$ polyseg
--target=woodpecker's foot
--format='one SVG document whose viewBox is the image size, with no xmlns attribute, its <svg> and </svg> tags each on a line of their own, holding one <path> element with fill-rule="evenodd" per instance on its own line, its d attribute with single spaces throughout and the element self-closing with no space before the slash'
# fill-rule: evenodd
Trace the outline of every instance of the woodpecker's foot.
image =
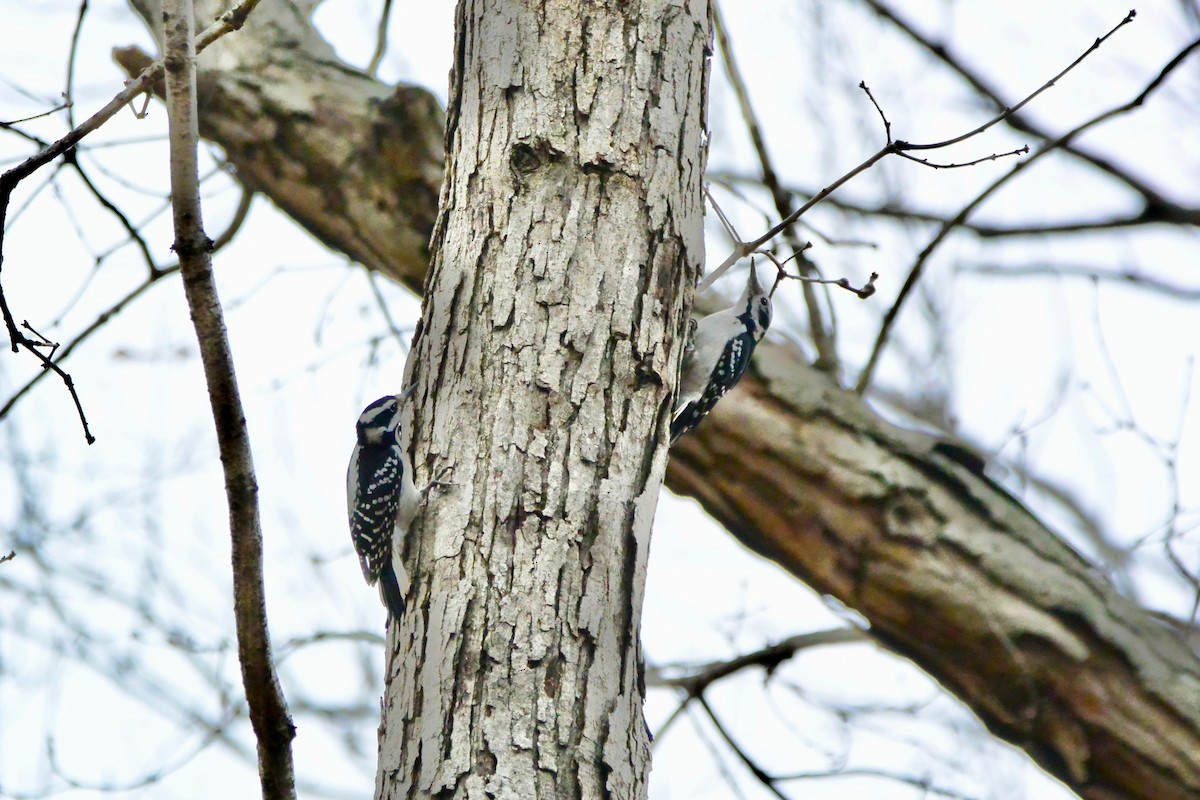
<svg viewBox="0 0 1200 800">
<path fill-rule="evenodd" d="M 421 489 L 421 496 L 423 502 L 427 500 L 429 492 L 435 488 L 442 489 L 447 489 L 456 485 L 443 480 L 443 477 L 453 472 L 453 466 L 448 465 L 439 471 L 438 475 Z"/>
</svg>

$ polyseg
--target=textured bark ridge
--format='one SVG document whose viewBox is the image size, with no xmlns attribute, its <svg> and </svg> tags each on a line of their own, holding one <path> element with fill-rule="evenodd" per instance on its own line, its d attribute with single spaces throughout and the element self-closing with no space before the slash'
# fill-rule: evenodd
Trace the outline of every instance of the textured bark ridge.
<svg viewBox="0 0 1200 800">
<path fill-rule="evenodd" d="M 1200 798 L 1200 661 L 1169 629 L 1122 597 L 1046 528 L 985 479 L 938 453 L 931 438 L 900 432 L 804 363 L 794 351 L 768 341 L 759 346 L 751 374 L 670 454 L 667 488 L 694 497 L 737 538 L 799 578 L 862 612 L 884 643 L 911 658 L 971 707 L 996 734 L 1024 749 L 1050 772 L 1087 798 Z M 470 570 L 484 569 L 492 551 L 518 553 L 529 572 L 500 577 L 545 588 L 546 611 L 517 629 L 512 609 L 486 619 L 496 641 L 528 640 L 547 654 L 562 631 L 545 629 L 560 592 L 547 573 L 584 554 L 584 546 L 537 516 L 578 489 L 598 485 L 561 465 L 564 448 L 591 471 L 602 456 L 611 466 L 622 431 L 564 432 L 561 402 L 578 404 L 586 419 L 629 378 L 616 372 L 643 336 L 609 339 L 623 360 L 588 361 L 596 387 L 585 386 L 579 330 L 635 329 L 610 304 L 615 284 L 582 271 L 579 251 L 564 266 L 548 260 L 549 237 L 566 237 L 605 262 L 636 246 L 656 253 L 670 242 L 650 238 L 699 209 L 663 209 L 673 221 L 640 223 L 643 241 L 599 231 L 601 213 L 636 179 L 656 187 L 675 172 L 634 170 L 634 154 L 591 145 L 602 120 L 595 99 L 626 89 L 518 60 L 503 30 L 490 51 L 496 74 L 510 76 L 513 111 L 501 114 L 489 103 L 499 89 L 478 87 L 460 116 L 473 118 L 469 153 L 478 163 L 462 162 L 446 197 L 455 206 L 445 225 L 473 224 L 480 239 L 455 251 L 454 276 L 439 279 L 452 295 L 435 300 L 439 342 L 421 345 L 448 380 L 474 369 L 476 382 L 453 395 L 441 387 L 423 400 L 438 463 L 455 463 L 454 490 L 436 502 L 438 539 L 446 554 L 470 547 Z M 202 128 L 276 202 L 323 242 L 415 288 L 425 282 L 425 240 L 414 233 L 432 221 L 442 153 L 441 119 L 420 89 L 395 92 L 338 63 L 294 1 L 262 3 L 219 61 L 202 59 Z M 368 141 L 376 102 L 391 96 L 409 131 L 388 146 L 414 148 L 408 157 L 339 181 L 345 204 L 310 203 L 314 191 L 293 176 L 327 174 L 330 140 Z M 576 700 L 564 688 L 573 677 L 544 659 L 533 665 L 505 662 L 538 710 L 517 719 L 519 706 L 482 712 L 489 725 L 522 726 L 523 760 L 546 740 L 542 718 Z M 214 97 L 289 96 L 322 97 L 323 114 L 292 117 L 293 103 L 260 103 L 251 123 L 293 131 L 247 153 L 263 155 L 261 165 L 242 166 L 245 112 Z M 523 487 L 513 506 L 491 500 L 512 533 L 480 535 L 484 519 L 471 509 L 475 475 L 485 469 Z M 605 124 L 620 132 L 634 125 L 695 126 L 669 91 L 647 112 L 624 101 Z M 428 734 L 430 747 L 440 742 L 448 781 L 476 755 L 484 772 L 502 763 L 468 747 L 465 730 L 443 739 L 441 729 Z M 595 73 L 583 56 L 625 63 L 631 44 L 589 21 L 589 40 L 604 53 L 573 51 L 582 77 Z M 404 709 L 446 690 L 447 674 L 425 670 L 431 685 L 413 684 L 389 699 L 388 725 L 403 726 Z M 564 204 L 571 216 L 556 232 L 532 209 L 531 192 Z M 395 797 L 399 764 L 419 767 L 389 734 L 385 781 Z M 569 104 L 578 96 L 579 120 L 531 116 L 533 102 Z M 463 403 L 480 415 L 448 435 L 441 427 L 449 403 Z M 512 288 L 528 269 L 536 270 L 542 299 L 532 302 Z M 561 270 L 592 281 L 596 320 Z M 425 177 L 425 189 L 401 197 L 391 171 Z M 477 621 L 501 605 L 465 592 L 466 612 Z M 621 299 L 629 319 L 643 325 L 645 297 L 631 290 Z M 538 779 L 555 782 L 570 762 L 564 748 L 545 748 L 560 759 Z M 473 338 L 485 322 L 503 345 L 489 353 Z M 488 46 L 481 32 L 466 31 L 461 56 Z M 481 664 L 493 650 L 462 642 L 459 652 Z M 699 246 L 684 239 L 681 269 L 692 270 Z M 544 414 L 534 427 L 512 428 L 530 406 Z M 509 278 L 476 269 L 476 264 L 499 264 L 502 252 Z M 247 65 L 270 60 L 272 87 Z M 561 335 L 530 343 L 530 324 Z M 498 377 L 501 359 L 520 369 L 516 380 Z M 530 382 L 544 395 L 539 403 L 515 392 Z M 480 708 L 463 706 L 447 724 L 460 725 Z M 529 466 L 497 460 L 505 445 Z M 394 203 L 379 213 L 360 199 L 374 197 Z M 546 25 L 547 43 L 575 40 Z M 578 199 L 587 190 L 601 200 L 597 207 Z M 405 626 L 401 637 L 413 641 L 423 632 Z M 463 586 L 473 586 L 476 572 L 462 572 Z M 473 670 L 465 666 L 458 680 L 470 685 Z M 513 591 L 497 578 L 490 592 Z M 534 525 L 547 535 L 517 536 Z M 585 740 L 594 753 L 608 739 Z M 698 158 L 688 180 L 700 180 Z M 674 318 L 680 297 L 663 313 Z M 606 399 L 604 379 L 617 380 Z M 663 273 L 649 260 L 647 275 Z M 478 130 L 482 118 L 496 131 Z"/>
<path fill-rule="evenodd" d="M 702 264 L 703 117 L 708 27 L 706 2 L 547 5 L 481 0 L 459 4 L 457 49 L 447 141 L 450 154 L 420 332 L 409 360 L 410 378 L 417 380 L 416 446 L 430 473 L 452 465 L 454 485 L 432 503 L 422 531 L 409 539 L 414 578 L 411 610 L 392 636 L 377 797 L 643 798 L 649 759 L 638 634 L 651 526 L 666 462 L 666 432 L 684 322 L 684 299 Z"/>
</svg>

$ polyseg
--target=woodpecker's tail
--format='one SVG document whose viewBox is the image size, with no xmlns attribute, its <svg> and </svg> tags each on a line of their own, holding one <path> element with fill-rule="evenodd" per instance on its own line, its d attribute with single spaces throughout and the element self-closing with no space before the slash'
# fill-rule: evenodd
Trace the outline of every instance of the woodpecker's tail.
<svg viewBox="0 0 1200 800">
<path fill-rule="evenodd" d="M 390 612 L 391 616 L 398 620 L 403 616 L 405 609 L 405 598 L 392 563 L 389 561 L 384 564 L 379 581 L 380 592 L 383 602 Z"/>
<path fill-rule="evenodd" d="M 695 428 L 715 403 L 705 403 L 703 397 L 701 399 L 690 403 L 677 414 L 672 421 L 670 433 L 671 437 L 670 441 L 672 445 L 684 434 Z"/>
</svg>

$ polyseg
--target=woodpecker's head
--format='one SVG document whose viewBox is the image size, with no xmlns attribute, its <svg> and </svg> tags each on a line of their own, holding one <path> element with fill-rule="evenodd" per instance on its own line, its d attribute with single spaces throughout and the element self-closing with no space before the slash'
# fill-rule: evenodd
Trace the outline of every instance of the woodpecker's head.
<svg viewBox="0 0 1200 800">
<path fill-rule="evenodd" d="M 747 285 L 742 296 L 742 314 L 739 315 L 744 321 L 755 342 L 761 340 L 770 325 L 772 316 L 772 306 L 771 293 L 764 290 L 758 280 L 756 270 L 752 262 L 750 269 Z"/>
<path fill-rule="evenodd" d="M 400 404 L 397 396 L 389 395 L 374 401 L 363 410 L 356 423 L 358 444 L 365 445 L 391 444 L 395 442 L 400 418 Z"/>
</svg>

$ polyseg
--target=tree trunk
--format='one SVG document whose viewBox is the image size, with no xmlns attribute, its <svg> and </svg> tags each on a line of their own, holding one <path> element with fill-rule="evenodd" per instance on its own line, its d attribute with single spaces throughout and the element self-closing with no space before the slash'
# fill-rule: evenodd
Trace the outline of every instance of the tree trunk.
<svg viewBox="0 0 1200 800">
<path fill-rule="evenodd" d="M 465 0 L 459 4 L 447 143 L 450 152 L 420 330 L 410 357 L 408 379 L 417 381 L 414 460 L 426 478 L 449 464 L 453 487 L 434 495 L 422 527 L 408 538 L 414 585 L 409 611 L 392 634 L 376 797 L 644 798 L 649 760 L 639 631 L 650 532 L 667 458 L 666 434 L 685 318 L 683 303 L 702 266 L 702 152 L 708 25 L 706 3 L 587 6 Z"/>
<path fill-rule="evenodd" d="M 946 457 L 931 438 L 898 430 L 809 366 L 788 346 L 763 342 L 748 377 L 671 454 L 666 486 L 695 498 L 738 539 L 794 575 L 862 612 L 882 641 L 926 670 L 973 709 L 996 734 L 1024 749 L 1046 769 L 1086 798 L 1180 798 L 1200 796 L 1200 664 L 1187 646 L 1153 616 L 1123 598 L 1042 524 L 986 479 Z M 293 172 L 327 164 L 322 148 L 330 136 L 367 141 L 375 102 L 339 87 L 367 85 L 349 68 L 304 72 L 307 95 L 323 97 L 328 116 L 313 118 L 261 98 L 291 91 L 251 76 L 236 54 L 229 54 L 205 78 L 221 90 L 222 103 L 205 103 L 201 118 L 241 171 L 286 210 L 298 202 Z M 487 196 L 487 210 L 514 225 L 514 213 L 531 214 L 530 192 L 546 195 L 545 175 L 568 173 L 556 202 L 577 214 L 559 238 L 579 243 L 580 206 L 571 202 L 584 183 L 574 166 L 588 162 L 580 140 L 558 145 L 594 121 L 508 115 L 497 118 L 497 136 L 526 135 L 530 151 L 473 146 L 481 161 L 464 165 L 448 198 L 456 215 L 471 213 L 465 198 L 508 181 L 508 195 Z M 417 229 L 433 216 L 431 205 L 415 216 L 377 214 L 358 198 L 392 195 L 395 179 L 384 170 L 366 170 L 344 193 L 352 201 L 296 217 L 319 239 L 410 286 L 421 286 L 425 261 L 415 235 L 395 239 L 392 252 L 360 247 L 360 239 L 386 243 L 392 231 Z M 561 455 L 559 417 L 544 413 L 534 437 L 510 430 L 523 395 L 506 405 L 490 402 L 531 382 L 542 387 L 546 361 L 568 346 L 546 335 L 554 353 L 488 350 L 488 359 L 507 359 L 526 371 L 500 393 L 483 381 L 472 395 L 446 391 L 469 352 L 485 353 L 474 339 L 462 340 L 436 391 L 426 387 L 422 422 L 441 425 L 436 408 L 488 409 L 487 430 L 543 459 Z M 272 61 L 271 79 L 284 85 L 296 60 L 333 63 L 302 13 L 281 0 L 260 6 L 244 30 L 221 41 L 237 41 L 252 58 Z M 513 308 L 511 328 L 520 328 L 541 305 L 518 305 L 510 284 L 529 273 L 514 262 L 502 291 L 489 276 L 492 298 L 481 298 L 482 283 L 463 284 L 452 316 L 462 325 L 498 324 L 462 304 L 469 298 Z M 440 158 L 436 115 L 424 113 L 429 99 L 410 87 L 395 96 L 414 126 L 408 140 L 427 144 L 405 169 Z M 435 439 L 425 439 L 441 463 L 456 463 L 455 489 L 437 503 L 463 503 L 458 529 L 475 538 L 483 518 L 467 516 L 476 467 Z M 526 496 L 506 518 L 549 531 L 548 522 L 521 517 L 563 491 L 564 478 L 537 463 Z M 519 249 L 540 272 L 542 303 L 560 303 L 567 289 L 531 233 L 538 218 L 530 216 L 515 236 L 531 238 Z M 253 118 L 262 114 L 258 130 L 273 124 L 295 133 L 268 146 L 237 147 L 250 134 L 219 121 Z M 568 102 L 580 93 L 573 79 L 543 89 L 550 97 L 529 98 L 530 78 L 513 79 L 513 104 Z M 496 264 L 507 230 L 481 211 L 478 234 L 498 232 L 483 251 L 456 244 L 455 255 Z M 612 196 L 614 177 L 626 182 L 648 173 L 603 173 L 584 166 L 590 180 L 609 174 L 604 196 Z M 516 637 L 511 616 L 489 618 L 488 627 Z M 511 50 L 496 54 L 490 72 L 515 69 Z M 624 104 L 632 119 L 618 118 L 607 127 L 620 132 L 644 113 Z M 486 437 L 473 437 L 481 460 L 497 452 Z M 442 754 L 458 770 L 470 760 L 462 749 Z M 258 15 L 274 5 L 282 8 L 279 19 L 266 26 Z M 567 386 L 563 370 L 551 363 L 554 386 Z M 699 156 L 688 168 L 690 182 L 701 180 Z M 509 549 L 532 541 L 512 534 L 503 542 Z M 623 65 L 627 49 L 614 45 L 610 58 Z M 596 318 L 597 331 L 614 322 L 607 310 Z M 559 392 L 540 388 L 546 411 Z M 687 242 L 688 271 L 700 249 Z M 486 43 L 480 33 L 468 29 L 466 42 Z M 376 83 L 369 95 L 387 97 L 389 89 Z M 514 481 L 521 472 L 499 472 L 498 479 Z M 466 420 L 464 430 L 482 429 L 477 418 Z M 301 165 L 273 172 L 270 163 Z M 512 591 L 497 577 L 493 591 Z M 656 245 L 650 238 L 624 247 Z M 543 538 L 561 548 L 571 541 Z M 578 257 L 569 268 L 582 277 Z"/>
</svg>

